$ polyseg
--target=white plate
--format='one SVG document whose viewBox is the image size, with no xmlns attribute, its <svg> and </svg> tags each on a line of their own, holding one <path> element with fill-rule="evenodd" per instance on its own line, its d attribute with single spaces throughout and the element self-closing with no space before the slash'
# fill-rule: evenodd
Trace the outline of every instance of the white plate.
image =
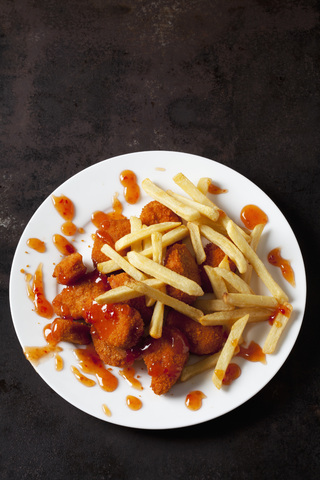
<svg viewBox="0 0 320 480">
<path fill-rule="evenodd" d="M 237 358 L 236 362 L 241 366 L 242 374 L 231 386 L 216 390 L 211 381 L 211 372 L 202 374 L 183 384 L 176 384 L 168 394 L 160 397 L 155 395 L 150 388 L 150 378 L 142 364 L 137 371 L 143 386 L 143 391 L 134 390 L 118 373 L 118 368 L 112 370 L 119 379 L 119 386 L 113 393 L 106 393 L 97 385 L 92 388 L 85 387 L 76 380 L 70 369 L 71 365 L 77 365 L 72 344 L 62 343 L 63 351 L 64 369 L 59 372 L 55 370 L 53 357 L 41 362 L 35 369 L 48 385 L 62 397 L 83 411 L 105 421 L 126 426 L 147 429 L 166 429 L 193 425 L 218 417 L 238 407 L 260 391 L 274 376 L 286 360 L 296 340 L 302 323 L 306 297 L 306 283 L 303 259 L 295 236 L 284 216 L 266 194 L 250 181 L 230 168 L 211 160 L 188 154 L 163 151 L 152 151 L 124 155 L 100 162 L 75 175 L 54 191 L 54 195 L 67 195 L 76 205 L 75 225 L 85 228 L 85 234 L 77 234 L 74 238 L 76 247 L 90 265 L 93 226 L 90 220 L 92 213 L 97 210 L 112 211 L 112 196 L 118 191 L 126 215 L 138 215 L 143 205 L 150 201 L 143 192 L 138 203 L 132 207 L 125 203 L 119 177 L 120 172 L 126 168 L 135 171 L 139 184 L 146 176 L 163 188 L 182 192 L 171 179 L 179 170 L 196 183 L 200 177 L 211 177 L 214 183 L 229 191 L 215 197 L 215 202 L 224 209 L 236 222 L 240 224 L 240 210 L 247 204 L 255 204 L 265 211 L 269 219 L 258 252 L 264 261 L 271 248 L 280 247 L 283 257 L 290 260 L 295 273 L 296 287 L 291 287 L 282 277 L 278 268 L 269 266 L 269 270 L 288 295 L 294 311 L 275 354 L 268 356 L 266 365 Z M 52 243 L 52 235 L 59 232 L 63 221 L 54 208 L 50 195 L 32 217 L 20 239 L 13 261 L 10 282 L 10 301 L 13 320 L 17 335 L 22 346 L 44 346 L 43 328 L 47 321 L 38 316 L 33 310 L 33 305 L 27 296 L 24 276 L 20 269 L 33 273 L 42 261 L 46 295 L 51 301 L 57 293 L 57 285 L 52 277 L 53 265 L 60 260 L 60 255 Z M 269 327 L 268 322 L 250 326 L 245 332 L 245 341 L 253 339 L 262 346 Z M 201 390 L 207 397 L 198 411 L 191 411 L 185 405 L 186 395 L 193 390 Z M 26 242 L 31 237 L 37 237 L 46 242 L 47 251 L 42 254 L 28 248 Z M 142 399 L 143 407 L 138 411 L 129 410 L 125 400 L 128 393 Z M 111 417 L 106 416 L 102 409 L 103 404 L 107 405 L 112 413 Z M 257 293 L 267 293 L 260 284 Z"/>
</svg>

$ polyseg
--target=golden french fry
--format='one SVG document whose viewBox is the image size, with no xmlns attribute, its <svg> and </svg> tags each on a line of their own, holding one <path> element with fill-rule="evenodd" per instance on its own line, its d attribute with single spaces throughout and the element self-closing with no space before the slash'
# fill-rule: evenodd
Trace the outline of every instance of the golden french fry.
<svg viewBox="0 0 320 480">
<path fill-rule="evenodd" d="M 153 261 L 160 264 L 162 263 L 163 252 L 162 243 L 162 234 L 159 232 L 153 232 L 151 236 L 152 247 L 153 251 Z"/>
<path fill-rule="evenodd" d="M 228 366 L 234 354 L 235 348 L 237 347 L 243 331 L 249 319 L 249 315 L 247 314 L 235 322 L 232 326 L 226 342 L 223 347 L 216 365 L 212 379 L 216 387 L 220 389 Z"/>
<path fill-rule="evenodd" d="M 271 296 L 261 295 L 257 295 L 242 293 L 227 293 L 223 295 L 223 300 L 226 304 L 231 305 L 238 307 L 262 307 L 273 308 L 277 307 L 278 303 L 276 299 Z"/>
<path fill-rule="evenodd" d="M 188 221 L 193 221 L 200 217 L 199 211 L 191 207 L 185 205 L 171 196 L 166 192 L 153 183 L 149 178 L 143 180 L 141 185 L 145 192 L 149 194 L 153 198 L 169 208 L 182 218 Z"/>
<path fill-rule="evenodd" d="M 142 296 L 139 292 L 133 290 L 125 286 L 121 286 L 107 291 L 95 298 L 95 300 L 98 304 L 115 303 L 119 303 L 124 302 L 137 297 Z M 143 281 L 151 287 L 155 289 L 160 289 L 164 287 L 164 283 L 156 279 L 147 279 Z"/>
<path fill-rule="evenodd" d="M 229 284 L 238 292 L 242 293 L 253 294 L 252 290 L 251 289 L 246 282 L 243 281 L 242 278 L 230 270 L 218 267 L 213 267 L 215 268 L 215 272 L 221 277 Z"/>
<path fill-rule="evenodd" d="M 170 307 L 191 318 L 196 321 L 203 317 L 203 311 L 199 310 L 156 289 L 149 286 L 143 282 L 139 282 L 133 279 L 125 279 L 125 285 L 129 287 L 143 295 L 146 295 L 157 300 Z"/>
<path fill-rule="evenodd" d="M 135 279 L 141 281 L 145 279 L 146 279 L 146 277 L 143 273 L 138 270 L 133 266 L 123 257 L 113 249 L 110 245 L 106 244 L 104 244 L 101 249 L 102 252 L 116 262 L 119 270 L 119 268 L 123 270 Z"/>
<path fill-rule="evenodd" d="M 183 189 L 191 198 L 197 202 L 215 209 L 218 208 L 214 203 L 195 186 L 184 174 L 180 172 L 173 177 L 173 181 Z"/>
<path fill-rule="evenodd" d="M 127 256 L 130 263 L 132 265 L 143 272 L 160 280 L 167 284 L 180 290 L 190 295 L 199 296 L 203 295 L 203 291 L 201 287 L 194 281 L 177 273 L 162 265 L 158 264 L 152 260 L 136 252 L 128 252 Z"/>
<path fill-rule="evenodd" d="M 133 216 L 130 218 L 131 233 L 133 233 L 142 229 L 142 223 L 140 218 Z M 142 242 L 143 241 L 139 240 L 130 245 L 132 250 L 140 252 L 142 249 Z"/>
<path fill-rule="evenodd" d="M 195 253 L 196 260 L 198 265 L 202 264 L 205 260 L 206 259 L 206 255 L 204 249 L 201 238 L 199 226 L 196 224 L 188 221 L 187 226 L 188 230 L 189 230 L 191 242 Z"/>
<path fill-rule="evenodd" d="M 187 205 L 197 210 L 204 216 L 208 218 L 212 221 L 217 221 L 219 217 L 219 211 L 217 207 L 209 207 L 208 205 L 204 205 L 194 200 L 188 198 L 184 196 L 168 190 L 167 193 L 172 196 L 183 204 Z"/>
<path fill-rule="evenodd" d="M 152 233 L 157 232 L 162 232 L 170 230 L 180 225 L 180 222 L 162 222 L 164 223 L 155 224 L 141 229 L 135 232 L 125 235 L 118 240 L 115 244 L 115 251 L 119 251 L 130 246 L 137 241 L 145 239 L 151 236 Z"/>
<path fill-rule="evenodd" d="M 271 275 L 264 264 L 255 252 L 250 246 L 241 234 L 237 230 L 232 222 L 230 222 L 227 227 L 227 230 L 230 237 L 242 252 L 248 260 L 251 265 L 270 292 L 277 300 L 281 304 L 288 301 L 288 297 L 278 284 L 276 282 Z"/>
<path fill-rule="evenodd" d="M 222 277 L 215 271 L 215 267 L 210 266 L 208 265 L 204 265 L 204 269 L 207 274 L 208 277 L 212 287 L 214 293 L 217 298 L 218 299 L 222 299 L 224 294 L 228 292 L 226 285 Z"/>
<path fill-rule="evenodd" d="M 254 228 L 251 233 L 250 237 L 250 242 L 249 242 L 252 249 L 256 252 L 261 236 L 265 226 L 265 224 L 259 224 L 254 227 Z M 250 285 L 253 268 L 251 264 L 249 264 L 247 270 L 244 274 L 241 275 L 242 279 L 247 283 Z"/>
<path fill-rule="evenodd" d="M 220 350 L 219 352 L 202 359 L 194 364 L 188 365 L 183 368 L 180 378 L 180 382 L 184 382 L 195 376 L 205 372 L 211 369 L 215 368 L 217 362 L 221 352 Z"/>
<path fill-rule="evenodd" d="M 249 318 L 248 323 L 258 322 L 267 320 L 272 314 L 272 309 L 256 307 L 244 307 L 242 308 L 236 308 L 232 310 L 228 311 L 220 311 L 205 315 L 198 321 L 203 325 L 210 326 L 217 325 L 230 325 L 232 324 L 244 315 L 249 314 Z"/>
<path fill-rule="evenodd" d="M 225 255 L 223 259 L 218 266 L 220 268 L 222 268 L 226 270 L 230 271 L 230 265 L 229 260 L 227 255 Z"/>
<path fill-rule="evenodd" d="M 150 324 L 149 331 L 150 336 L 154 338 L 159 338 L 162 336 L 162 332 L 164 315 L 164 309 L 165 307 L 163 303 L 159 301 L 157 301 L 154 308 Z"/>
<path fill-rule="evenodd" d="M 204 312 L 206 314 L 215 312 L 228 311 L 233 310 L 234 308 L 235 307 L 226 303 L 222 299 L 206 297 L 207 298 L 200 297 L 196 299 L 196 301 L 192 304 L 197 308 L 198 308 Z"/>
<path fill-rule="evenodd" d="M 200 225 L 200 233 L 208 240 L 216 245 L 221 248 L 226 255 L 234 262 L 238 269 L 240 273 L 244 273 L 247 269 L 247 262 L 244 256 L 241 252 L 230 240 L 213 229 L 205 225 Z"/>
<path fill-rule="evenodd" d="M 262 350 L 266 354 L 272 354 L 275 350 L 278 342 L 282 333 L 290 318 L 293 308 L 291 304 L 285 302 L 280 308 L 274 319 L 272 326 L 270 329 Z"/>
<path fill-rule="evenodd" d="M 200 178 L 197 184 L 197 188 L 202 194 L 207 195 L 208 193 L 209 188 L 212 182 L 212 179 L 207 177 L 203 177 L 201 178 Z"/>
</svg>

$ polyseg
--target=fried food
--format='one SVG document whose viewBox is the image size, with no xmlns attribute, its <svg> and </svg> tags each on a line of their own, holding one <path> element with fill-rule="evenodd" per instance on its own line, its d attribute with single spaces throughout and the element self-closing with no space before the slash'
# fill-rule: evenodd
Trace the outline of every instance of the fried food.
<svg viewBox="0 0 320 480">
<path fill-rule="evenodd" d="M 155 200 L 145 205 L 142 210 L 140 217 L 142 224 L 149 226 L 155 224 L 166 222 L 180 222 L 180 217 L 167 207 L 159 202 Z"/>
<path fill-rule="evenodd" d="M 177 381 L 180 376 L 181 372 L 189 357 L 189 351 L 187 339 L 178 329 L 165 327 L 162 333 L 162 337 L 157 339 L 151 339 L 150 345 L 143 354 L 143 359 L 148 369 L 148 373 L 151 377 L 151 387 L 155 394 L 160 395 L 167 393 L 170 389 Z"/>
<path fill-rule="evenodd" d="M 111 366 L 120 367 L 124 367 L 128 365 L 127 356 L 127 350 L 123 348 L 115 347 L 111 346 L 104 340 L 99 338 L 98 334 L 95 331 L 95 327 L 91 327 L 91 335 L 94 347 L 96 352 L 104 363 Z"/>
<path fill-rule="evenodd" d="M 52 304 L 54 311 L 56 315 L 63 318 L 80 319 L 84 319 L 86 310 L 90 308 L 91 304 L 95 298 L 105 292 L 109 288 L 100 276 L 94 271 L 87 274 L 76 284 L 71 286 L 67 286 L 53 299 Z"/>
<path fill-rule="evenodd" d="M 107 261 L 109 259 L 101 250 L 104 244 L 107 244 L 114 248 L 115 242 L 124 236 L 130 233 L 131 229 L 130 220 L 126 218 L 114 219 L 111 218 L 103 222 L 97 230 L 95 234 L 94 242 L 92 250 L 92 260 L 95 266 L 96 265 L 101 262 Z M 123 254 L 126 252 L 118 252 Z"/>
<path fill-rule="evenodd" d="M 98 335 L 99 339 L 105 341 L 109 346 L 126 349 L 133 347 L 138 342 L 144 331 L 144 323 L 139 312 L 135 309 L 126 304 L 107 304 L 101 305 L 93 303 L 87 312 L 86 317 L 86 321 L 93 326 L 92 327 L 91 331 Z"/>
<path fill-rule="evenodd" d="M 164 265 L 171 270 L 189 279 L 194 281 L 200 285 L 201 281 L 199 270 L 197 265 L 193 257 L 185 244 L 180 244 L 176 243 L 167 249 Z M 167 290 L 168 295 L 173 297 L 188 304 L 192 304 L 195 300 L 197 296 L 190 295 L 185 293 L 178 289 L 168 285 Z"/>
<path fill-rule="evenodd" d="M 200 355 L 213 354 L 219 351 L 222 347 L 226 339 L 225 329 L 221 326 L 204 326 L 184 315 L 171 309 L 166 319 L 165 325 L 169 327 L 175 327 L 185 334 L 189 344 L 190 353 Z"/>
<path fill-rule="evenodd" d="M 218 267 L 223 260 L 225 256 L 225 254 L 220 247 L 210 242 L 204 247 L 206 258 L 204 262 L 200 265 L 201 285 L 205 292 L 212 292 L 212 288 L 211 283 L 206 272 L 205 273 L 204 265 L 208 265 L 214 267 Z M 229 265 L 231 271 L 236 272 L 236 266 L 233 261 L 228 258 Z"/>
<path fill-rule="evenodd" d="M 55 266 L 53 274 L 59 284 L 66 285 L 70 285 L 74 284 L 82 277 L 86 274 L 87 269 L 82 260 L 82 255 L 77 252 L 72 254 L 71 254 L 62 259 L 60 263 Z"/>
<path fill-rule="evenodd" d="M 50 330 L 49 334 L 46 338 L 50 344 L 56 344 L 62 341 L 68 342 L 81 345 L 88 345 L 91 343 L 90 326 L 84 322 L 61 318 L 57 318 L 50 324 Z"/>
</svg>

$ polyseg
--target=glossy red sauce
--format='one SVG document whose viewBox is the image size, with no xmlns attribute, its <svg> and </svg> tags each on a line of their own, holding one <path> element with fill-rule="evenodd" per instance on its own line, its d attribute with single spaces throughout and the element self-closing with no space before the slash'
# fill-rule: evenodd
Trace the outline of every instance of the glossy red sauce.
<svg viewBox="0 0 320 480">
<path fill-rule="evenodd" d="M 65 222 L 64 222 L 61 227 L 61 231 L 64 235 L 68 236 L 72 236 L 77 232 L 77 228 L 75 224 L 71 221 L 70 220 Z"/>
<path fill-rule="evenodd" d="M 142 401 L 136 397 L 131 395 L 128 395 L 126 398 L 126 403 L 128 407 L 132 410 L 136 411 L 141 409 L 142 407 Z"/>
<path fill-rule="evenodd" d="M 69 255 L 76 252 L 76 249 L 66 238 L 59 234 L 54 234 L 52 239 L 55 246 L 60 253 L 65 256 Z"/>
<path fill-rule="evenodd" d="M 73 366 L 71 366 L 71 370 L 77 380 L 83 385 L 87 387 L 92 387 L 96 385 L 96 382 L 82 374 L 77 367 Z"/>
<path fill-rule="evenodd" d="M 241 375 L 241 369 L 238 365 L 234 363 L 230 363 L 227 368 L 222 381 L 223 385 L 229 385 Z"/>
<path fill-rule="evenodd" d="M 136 204 L 140 197 L 140 188 L 137 183 L 137 179 L 135 174 L 133 171 L 129 170 L 123 170 L 120 175 L 120 183 L 125 187 L 124 190 L 124 196 L 127 203 L 132 204 Z"/>
<path fill-rule="evenodd" d="M 62 218 L 67 221 L 71 221 L 73 219 L 75 211 L 74 205 L 72 201 L 67 197 L 65 195 L 57 196 L 52 195 L 52 198 L 53 204 L 55 208 Z"/>
<path fill-rule="evenodd" d="M 57 371 L 61 371 L 63 369 L 64 365 L 64 363 L 62 357 L 57 353 L 54 354 L 55 362 L 55 368 Z"/>
<path fill-rule="evenodd" d="M 134 388 L 138 390 L 142 390 L 143 388 L 140 381 L 135 377 L 135 370 L 132 366 L 128 366 L 123 369 L 124 370 L 119 371 L 119 374 Z"/>
<path fill-rule="evenodd" d="M 45 243 L 39 239 L 37 238 L 29 238 L 27 241 L 27 246 L 35 250 L 39 253 L 44 253 L 46 250 Z"/>
<path fill-rule="evenodd" d="M 104 364 L 92 346 L 87 347 L 82 349 L 75 349 L 74 352 L 77 359 L 79 363 L 80 368 L 84 373 L 93 374 L 96 376 L 99 386 L 104 390 L 108 392 L 112 392 L 117 388 L 118 384 L 118 379 L 109 371 L 105 368 Z"/>
<path fill-rule="evenodd" d="M 109 408 L 106 404 L 103 404 L 102 407 L 103 412 L 107 415 L 105 416 L 111 417 L 112 415 L 112 414 Z"/>
<path fill-rule="evenodd" d="M 123 209 L 123 207 L 121 203 L 118 198 L 117 194 L 115 194 L 113 198 L 112 205 L 112 211 L 107 213 L 102 211 L 96 211 L 92 214 L 91 219 L 92 222 L 95 227 L 99 228 L 105 222 L 111 219 L 122 219 L 126 218 L 126 217 L 122 215 Z"/>
<path fill-rule="evenodd" d="M 42 347 L 25 347 L 24 349 L 24 353 L 26 357 L 29 361 L 35 365 L 38 365 L 39 361 L 45 357 L 62 351 L 62 348 L 58 346 L 54 345 L 48 345 L 48 344 Z"/>
<path fill-rule="evenodd" d="M 249 230 L 253 230 L 255 226 L 256 226 L 260 224 L 266 224 L 268 220 L 267 216 L 258 206 L 250 204 L 251 205 L 247 205 L 241 210 L 240 217 L 243 223 Z"/>
<path fill-rule="evenodd" d="M 290 261 L 287 260 L 282 257 L 280 248 L 276 248 L 272 250 L 271 250 L 269 254 L 268 255 L 268 262 L 272 265 L 280 268 L 282 274 L 285 279 L 286 280 L 293 286 L 295 286 L 295 278 L 293 269 L 292 269 Z"/>
<path fill-rule="evenodd" d="M 217 186 L 211 182 L 208 188 L 208 192 L 215 195 L 220 194 L 227 193 L 228 191 L 227 189 L 223 189 Z"/>
<path fill-rule="evenodd" d="M 95 330 L 98 335 L 100 339 L 107 341 L 109 337 L 115 329 L 118 323 L 120 315 L 124 315 L 129 314 L 130 310 L 130 306 L 126 304 L 104 304 L 100 305 L 95 303 L 93 303 L 86 315 L 87 320 L 90 324 L 94 325 Z"/>
<path fill-rule="evenodd" d="M 240 346 L 240 350 L 237 356 L 248 360 L 252 362 L 260 362 L 266 364 L 266 355 L 264 354 L 260 345 L 253 341 L 252 340 L 248 346 L 249 347 L 245 347 L 241 345 Z"/>
<path fill-rule="evenodd" d="M 34 311 L 40 316 L 48 319 L 52 318 L 53 314 L 53 308 L 51 304 L 47 299 L 45 295 L 44 288 L 42 268 L 42 264 L 40 263 L 37 268 L 34 274 L 33 279 L 32 285 L 29 284 L 32 279 L 32 274 L 26 274 L 25 278 L 27 285 L 27 290 L 28 296 L 34 305 Z"/>
<path fill-rule="evenodd" d="M 280 313 L 285 316 L 290 317 L 291 313 L 291 310 L 285 305 L 279 305 L 269 318 L 269 321 L 270 325 L 273 325 L 278 314 L 279 313 Z"/>
<path fill-rule="evenodd" d="M 202 405 L 202 400 L 206 398 L 207 398 L 205 394 L 199 390 L 195 390 L 188 393 L 185 400 L 185 404 L 190 410 L 195 411 L 200 409 Z"/>
</svg>

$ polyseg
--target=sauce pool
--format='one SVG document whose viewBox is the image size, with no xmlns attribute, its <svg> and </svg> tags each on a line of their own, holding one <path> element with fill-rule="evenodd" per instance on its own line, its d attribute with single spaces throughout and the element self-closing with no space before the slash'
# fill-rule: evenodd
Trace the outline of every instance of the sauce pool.
<svg viewBox="0 0 320 480">
<path fill-rule="evenodd" d="M 126 398 L 126 403 L 128 407 L 132 410 L 136 411 L 141 409 L 142 407 L 142 401 L 136 397 L 132 395 L 128 395 Z"/>
<path fill-rule="evenodd" d="M 67 197 L 65 195 L 57 196 L 52 195 L 52 198 L 53 204 L 55 208 L 62 218 L 67 221 L 71 221 L 73 219 L 75 210 L 73 202 Z"/>
<path fill-rule="evenodd" d="M 271 250 L 268 255 L 268 262 L 272 265 L 280 268 L 282 274 L 285 279 L 286 280 L 293 286 L 295 286 L 295 279 L 294 272 L 289 261 L 285 259 L 281 256 L 281 252 L 280 248 L 276 248 L 272 250 Z"/>
<path fill-rule="evenodd" d="M 252 362 L 260 362 L 264 364 L 266 364 L 266 356 L 263 352 L 261 347 L 256 342 L 252 341 L 251 341 L 248 347 L 243 347 L 245 346 L 240 345 L 240 350 L 237 356 L 248 360 Z"/>
<path fill-rule="evenodd" d="M 140 197 L 140 188 L 137 183 L 137 179 L 135 174 L 133 171 L 129 170 L 123 170 L 120 175 L 120 183 L 125 187 L 124 190 L 124 196 L 127 203 L 132 204 L 136 204 Z"/>
<path fill-rule="evenodd" d="M 251 205 L 247 205 L 241 210 L 240 217 L 243 223 L 249 230 L 253 230 L 255 226 L 256 226 L 260 224 L 266 224 L 268 220 L 268 217 L 258 206 L 249 204 Z"/>
<path fill-rule="evenodd" d="M 37 238 L 29 238 L 27 241 L 27 243 L 28 247 L 29 247 L 40 253 L 44 253 L 46 250 L 45 244 L 44 242 Z"/>
<path fill-rule="evenodd" d="M 187 394 L 185 401 L 185 404 L 187 408 L 193 411 L 196 411 L 200 409 L 202 405 L 202 400 L 206 398 L 207 398 L 205 394 L 199 390 L 195 390 Z"/>
<path fill-rule="evenodd" d="M 52 238 L 54 244 L 57 249 L 62 255 L 66 256 L 76 252 L 76 249 L 66 238 L 59 234 L 54 234 Z"/>
</svg>

